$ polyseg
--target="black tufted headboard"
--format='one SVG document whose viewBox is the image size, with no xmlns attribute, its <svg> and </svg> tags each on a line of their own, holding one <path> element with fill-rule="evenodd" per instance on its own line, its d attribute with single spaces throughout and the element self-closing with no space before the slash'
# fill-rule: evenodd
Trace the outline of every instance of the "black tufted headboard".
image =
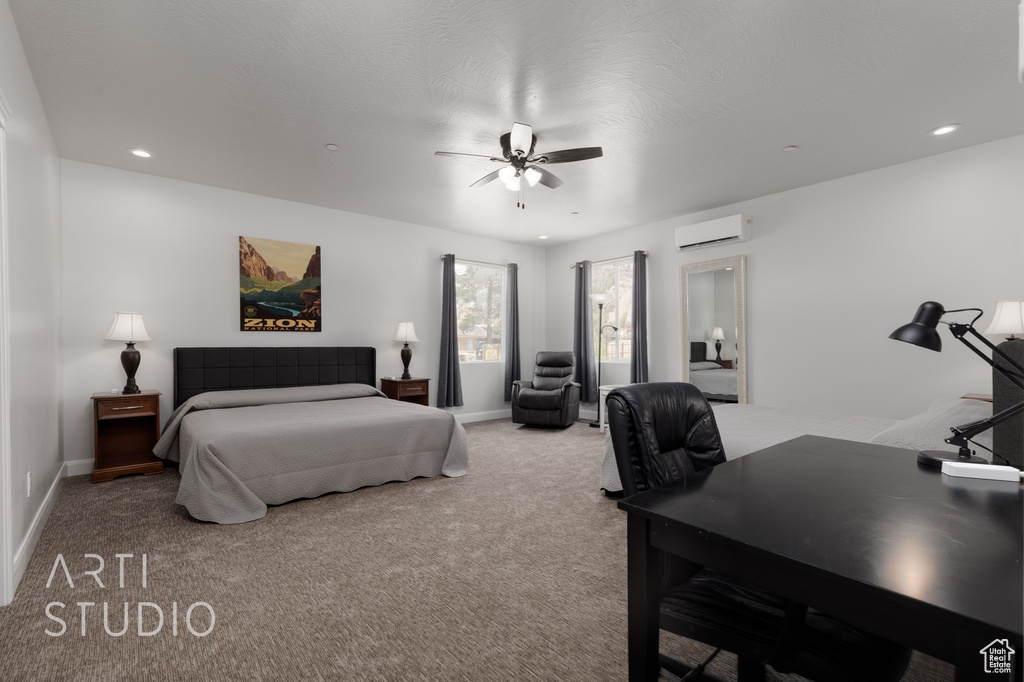
<svg viewBox="0 0 1024 682">
<path fill-rule="evenodd" d="M 707 347 L 706 342 L 701 341 L 697 342 L 690 342 L 690 355 L 689 362 L 699 362 L 706 361 L 706 355 Z"/>
<path fill-rule="evenodd" d="M 376 387 L 375 347 L 192 347 L 174 349 L 174 407 L 176 408 L 192 396 L 209 391 L 324 385 L 343 383 L 363 383 Z"/>
</svg>

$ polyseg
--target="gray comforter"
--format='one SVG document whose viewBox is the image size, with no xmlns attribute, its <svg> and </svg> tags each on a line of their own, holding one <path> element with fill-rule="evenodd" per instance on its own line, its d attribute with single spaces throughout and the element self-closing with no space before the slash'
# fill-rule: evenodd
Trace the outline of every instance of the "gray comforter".
<svg viewBox="0 0 1024 682">
<path fill-rule="evenodd" d="M 454 477 L 467 473 L 468 453 L 464 428 L 446 411 L 390 400 L 374 388 L 359 383 L 328 386 L 213 392 L 196 395 L 175 410 L 153 452 L 157 457 L 179 462 L 181 479 L 176 501 L 186 507 L 193 518 L 225 524 L 251 521 L 265 516 L 268 505 L 385 483 L 441 474 Z"/>
</svg>

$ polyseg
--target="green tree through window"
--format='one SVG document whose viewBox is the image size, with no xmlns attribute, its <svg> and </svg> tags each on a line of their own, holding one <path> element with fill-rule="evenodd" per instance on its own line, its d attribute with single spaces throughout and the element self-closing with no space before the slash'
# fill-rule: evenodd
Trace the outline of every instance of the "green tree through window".
<svg viewBox="0 0 1024 682">
<path fill-rule="evenodd" d="M 502 341 L 503 319 L 504 283 L 505 268 L 494 266 L 456 260 L 455 268 L 456 280 L 456 309 L 458 329 L 459 362 L 504 361 Z"/>
</svg>

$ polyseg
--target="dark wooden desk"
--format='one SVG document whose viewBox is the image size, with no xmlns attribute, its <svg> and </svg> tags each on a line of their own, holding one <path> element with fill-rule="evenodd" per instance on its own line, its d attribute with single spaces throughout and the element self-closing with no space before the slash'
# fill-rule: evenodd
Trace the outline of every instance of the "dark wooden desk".
<svg viewBox="0 0 1024 682">
<path fill-rule="evenodd" d="M 1022 647 L 1022 557 L 1024 553 L 1024 493 L 1018 483 L 951 478 L 917 463 L 914 451 L 806 435 L 720 465 L 688 479 L 624 499 L 618 505 L 628 512 L 629 666 L 631 681 L 658 679 L 658 592 L 662 551 L 675 554 L 839 617 L 850 623 L 957 665 L 957 680 L 1020 680 Z M 997 639 L 1009 639 L 1015 676 L 985 673 L 981 650 Z"/>
</svg>

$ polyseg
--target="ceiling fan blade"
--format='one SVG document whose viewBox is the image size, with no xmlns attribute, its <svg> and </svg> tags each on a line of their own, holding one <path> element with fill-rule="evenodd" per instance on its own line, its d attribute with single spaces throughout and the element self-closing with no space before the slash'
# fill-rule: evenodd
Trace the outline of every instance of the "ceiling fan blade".
<svg viewBox="0 0 1024 682">
<path fill-rule="evenodd" d="M 498 178 L 499 174 L 502 169 L 499 169 L 481 178 L 469 186 L 472 187 L 480 186 L 490 182 L 497 178 Z"/>
<path fill-rule="evenodd" d="M 456 152 L 436 151 L 434 155 L 443 156 L 463 156 L 481 158 L 489 159 L 490 160 L 504 163 L 506 159 L 501 159 L 486 155 L 463 153 Z"/>
<path fill-rule="evenodd" d="M 533 169 L 540 173 L 539 183 L 549 188 L 554 189 L 562 185 L 563 181 L 553 174 L 540 167 L 531 165 L 525 168 Z"/>
<path fill-rule="evenodd" d="M 517 150 L 522 151 L 525 157 L 532 151 L 533 139 L 532 129 L 530 125 L 519 123 L 514 123 L 511 130 L 510 139 L 510 146 L 513 153 Z"/>
<path fill-rule="evenodd" d="M 603 156 L 603 151 L 601 147 L 587 147 L 547 152 L 539 155 L 533 162 L 540 163 L 561 163 L 579 161 L 601 157 Z"/>
</svg>

